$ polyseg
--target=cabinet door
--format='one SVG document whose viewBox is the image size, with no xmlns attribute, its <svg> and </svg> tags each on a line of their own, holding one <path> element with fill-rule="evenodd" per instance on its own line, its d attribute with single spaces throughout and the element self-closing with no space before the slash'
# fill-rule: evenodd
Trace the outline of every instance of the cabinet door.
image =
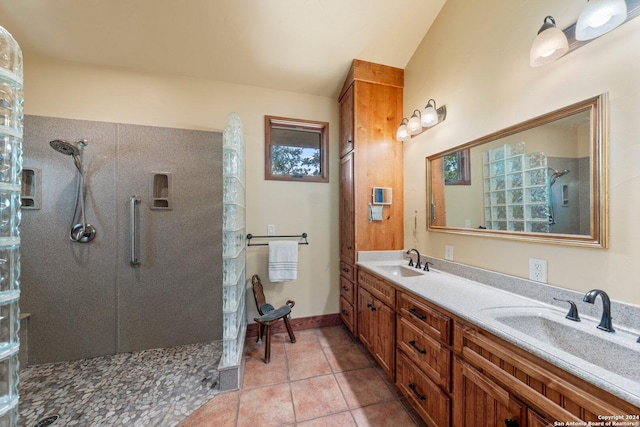
<svg viewBox="0 0 640 427">
<path fill-rule="evenodd" d="M 340 158 L 354 149 L 354 102 L 353 98 L 354 86 L 352 84 L 340 100 L 340 121 L 339 138 Z"/>
<path fill-rule="evenodd" d="M 462 360 L 454 358 L 453 409 L 453 425 L 460 427 L 497 427 L 526 426 L 527 408 L 520 402 L 510 396 L 509 392 L 504 389 Z"/>
<path fill-rule="evenodd" d="M 375 335 L 374 350 L 374 355 L 380 365 L 391 379 L 394 380 L 395 362 L 395 311 L 374 298 L 374 309 L 373 316 L 375 320 L 375 326 L 374 331 Z"/>
<path fill-rule="evenodd" d="M 352 266 L 355 264 L 355 228 L 354 199 L 355 195 L 354 190 L 354 152 L 352 152 L 340 160 L 340 197 L 339 201 L 340 231 L 340 257 L 342 261 Z"/>
<path fill-rule="evenodd" d="M 358 332 L 360 340 L 369 351 L 373 353 L 374 349 L 373 344 L 374 331 L 373 310 L 373 298 L 370 293 L 360 287 L 358 290 L 358 307 L 357 311 L 358 325 Z"/>
<path fill-rule="evenodd" d="M 546 419 L 540 415 L 534 412 L 530 409 L 528 409 L 527 414 L 527 427 L 552 427 L 557 424 Z"/>
</svg>

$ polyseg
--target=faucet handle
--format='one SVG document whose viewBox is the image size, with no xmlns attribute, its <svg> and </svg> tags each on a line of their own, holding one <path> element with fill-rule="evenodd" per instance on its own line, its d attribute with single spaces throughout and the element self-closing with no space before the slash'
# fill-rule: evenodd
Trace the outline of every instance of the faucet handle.
<svg viewBox="0 0 640 427">
<path fill-rule="evenodd" d="M 581 321 L 579 317 L 578 310 L 576 305 L 573 301 L 560 299 L 554 297 L 553 299 L 557 301 L 559 301 L 566 302 L 570 304 L 570 308 L 568 314 L 564 317 L 570 320 L 578 322 Z"/>
</svg>

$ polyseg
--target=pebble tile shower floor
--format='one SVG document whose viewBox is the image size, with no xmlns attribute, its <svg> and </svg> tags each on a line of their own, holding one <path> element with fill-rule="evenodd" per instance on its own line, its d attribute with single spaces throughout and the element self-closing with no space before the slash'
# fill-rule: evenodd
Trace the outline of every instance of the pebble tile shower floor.
<svg viewBox="0 0 640 427">
<path fill-rule="evenodd" d="M 170 348 L 155 349 L 75 361 L 33 366 L 22 370 L 20 376 L 20 427 L 35 427 L 41 420 L 57 414 L 59 418 L 50 427 L 75 426 L 174 426 L 213 397 L 219 392 L 217 367 L 222 353 L 222 341 L 212 343 L 188 345 Z"/>
</svg>

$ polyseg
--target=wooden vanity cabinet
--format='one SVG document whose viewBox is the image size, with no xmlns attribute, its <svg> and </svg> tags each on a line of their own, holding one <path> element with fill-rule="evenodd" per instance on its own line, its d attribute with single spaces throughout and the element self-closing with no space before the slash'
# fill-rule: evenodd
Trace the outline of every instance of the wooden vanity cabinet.
<svg viewBox="0 0 640 427">
<path fill-rule="evenodd" d="M 589 423 L 602 421 L 599 416 L 640 414 L 639 408 L 575 376 L 412 293 L 360 268 L 358 272 L 359 301 L 358 308 L 360 338 L 391 378 L 395 377 L 396 384 L 429 427 L 513 427 L 551 427 L 557 422 Z M 388 351 L 389 339 L 396 343 L 395 372 L 393 359 Z M 395 334 L 392 318 L 395 306 Z"/>
<path fill-rule="evenodd" d="M 340 109 L 339 143 L 340 159 L 339 207 L 341 286 L 343 277 L 355 284 L 355 278 L 352 273 L 345 273 L 345 269 L 355 272 L 356 255 L 358 251 L 404 249 L 403 210 L 403 144 L 395 139 L 395 133 L 402 119 L 404 70 L 358 60 L 354 60 L 339 97 Z M 369 205 L 372 201 L 373 187 L 391 187 L 393 193 L 392 204 L 383 206 L 383 220 L 369 222 Z M 357 289 L 354 285 L 353 300 L 341 294 L 340 300 L 341 308 L 340 315 L 345 325 L 354 335 L 358 337 L 358 320 L 349 318 L 347 313 L 356 311 Z"/>
<path fill-rule="evenodd" d="M 358 328 L 360 340 L 391 379 L 395 379 L 395 332 L 396 314 L 394 309 L 395 297 L 395 288 L 391 284 L 364 271 L 358 270 Z"/>
<path fill-rule="evenodd" d="M 598 415 L 618 415 L 639 413 L 637 408 L 554 366 L 509 343 L 504 341 L 477 327 L 461 322 L 456 322 L 454 329 L 454 349 L 469 366 L 473 366 L 483 379 L 498 384 L 521 401 L 526 403 L 528 413 L 519 420 L 519 425 L 527 425 L 527 419 L 534 425 L 553 425 L 547 421 L 577 422 L 600 421 Z M 453 413 L 454 419 L 463 419 L 470 409 L 464 406 L 465 394 L 461 379 L 454 376 Z"/>
</svg>

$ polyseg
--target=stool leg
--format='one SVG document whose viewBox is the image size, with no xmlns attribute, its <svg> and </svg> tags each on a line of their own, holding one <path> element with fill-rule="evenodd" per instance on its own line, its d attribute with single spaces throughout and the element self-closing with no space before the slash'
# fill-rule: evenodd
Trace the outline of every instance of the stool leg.
<svg viewBox="0 0 640 427">
<path fill-rule="evenodd" d="M 267 365 L 270 361 L 270 355 L 271 335 L 271 328 L 270 324 L 264 325 L 265 329 L 265 362 Z"/>
<path fill-rule="evenodd" d="M 259 331 L 256 343 L 259 345 L 263 344 L 262 343 L 263 330 L 264 326 L 260 323 L 259 324 Z"/>
<path fill-rule="evenodd" d="M 288 316 L 284 316 L 283 319 L 289 335 L 291 343 L 295 343 L 296 341 L 296 339 L 292 328 L 290 324 L 290 322 Z"/>
</svg>

